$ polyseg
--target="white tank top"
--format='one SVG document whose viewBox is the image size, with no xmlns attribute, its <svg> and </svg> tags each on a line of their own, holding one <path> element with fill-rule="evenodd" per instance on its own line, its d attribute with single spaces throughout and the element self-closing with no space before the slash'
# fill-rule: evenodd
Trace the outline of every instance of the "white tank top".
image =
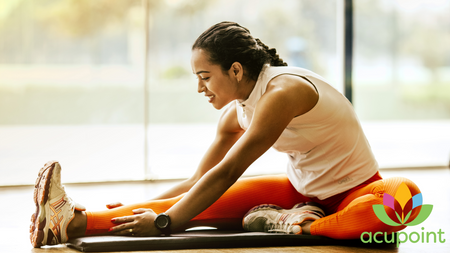
<svg viewBox="0 0 450 253">
<path fill-rule="evenodd" d="M 241 127 L 246 130 L 250 125 L 255 107 L 265 91 L 270 80 L 280 75 L 294 75 L 304 78 L 314 85 L 319 95 L 318 103 L 308 112 L 295 118 L 291 121 L 273 146 L 273 148 L 288 155 L 287 175 L 291 182 L 298 192 L 307 197 L 317 197 L 322 200 L 355 187 L 373 176 L 378 171 L 378 165 L 351 104 L 345 97 L 318 75 L 305 69 L 294 67 L 273 67 L 265 65 L 260 74 L 254 88 L 247 100 L 242 103 L 236 100 L 238 120 Z"/>
</svg>

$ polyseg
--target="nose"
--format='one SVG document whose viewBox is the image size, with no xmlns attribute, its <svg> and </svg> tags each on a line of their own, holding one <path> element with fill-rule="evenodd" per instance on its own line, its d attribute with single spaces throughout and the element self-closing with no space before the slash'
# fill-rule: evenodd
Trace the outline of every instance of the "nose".
<svg viewBox="0 0 450 253">
<path fill-rule="evenodd" d="M 205 91 L 205 86 L 201 84 L 203 83 L 199 80 L 198 83 L 198 93 L 201 93 Z"/>
</svg>

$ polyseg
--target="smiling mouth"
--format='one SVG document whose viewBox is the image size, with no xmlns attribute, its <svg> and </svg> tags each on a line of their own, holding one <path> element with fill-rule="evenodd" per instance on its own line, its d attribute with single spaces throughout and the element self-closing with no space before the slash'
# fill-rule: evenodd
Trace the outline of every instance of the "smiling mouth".
<svg viewBox="0 0 450 253">
<path fill-rule="evenodd" d="M 210 102 L 211 103 L 213 99 L 213 98 L 216 96 L 212 95 L 207 96 L 209 95 L 205 95 L 207 98 L 209 103 Z"/>
</svg>

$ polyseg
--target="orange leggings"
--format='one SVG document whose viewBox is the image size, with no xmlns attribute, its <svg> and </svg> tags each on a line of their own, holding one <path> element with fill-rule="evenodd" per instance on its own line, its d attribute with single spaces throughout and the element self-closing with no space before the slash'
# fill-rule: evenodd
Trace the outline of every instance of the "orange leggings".
<svg viewBox="0 0 450 253">
<path fill-rule="evenodd" d="M 337 239 L 353 239 L 360 238 L 362 232 L 393 232 L 401 230 L 406 226 L 393 227 L 385 224 L 378 219 L 372 210 L 372 204 L 383 204 L 383 194 L 388 193 L 393 196 L 401 183 L 405 182 L 413 195 L 420 192 L 417 186 L 411 181 L 405 178 L 398 177 L 383 179 L 377 172 L 373 177 L 361 184 L 345 192 L 333 196 L 324 200 L 306 197 L 297 192 L 290 182 L 286 175 L 250 177 L 238 180 L 226 193 L 207 209 L 193 219 L 186 227 L 198 225 L 219 227 L 223 224 L 234 224 L 234 228 L 240 225 L 244 216 L 248 210 L 257 205 L 264 204 L 274 204 L 286 209 L 292 208 L 296 204 L 302 202 L 315 202 L 321 204 L 328 216 L 315 221 L 311 225 L 311 234 L 325 236 Z M 164 212 L 181 199 L 183 195 L 169 199 L 149 201 L 96 212 L 87 212 L 87 226 L 86 235 L 106 233 L 115 224 L 111 223 L 111 218 L 132 215 L 132 210 L 139 208 L 150 208 L 157 213 Z M 394 213 L 391 209 L 387 210 L 389 217 L 395 217 Z M 418 214 L 413 213 L 413 217 Z"/>
</svg>

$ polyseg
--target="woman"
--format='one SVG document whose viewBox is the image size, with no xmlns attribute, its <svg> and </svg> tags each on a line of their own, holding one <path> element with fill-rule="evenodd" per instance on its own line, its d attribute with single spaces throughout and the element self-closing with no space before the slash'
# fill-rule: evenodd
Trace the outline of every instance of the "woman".
<svg viewBox="0 0 450 253">
<path fill-rule="evenodd" d="M 208 29 L 196 40 L 192 48 L 192 71 L 198 78 L 198 92 L 204 94 L 217 110 L 229 105 L 219 120 L 216 137 L 201 161 L 194 175 L 157 198 L 146 202 L 123 206 L 119 204 L 110 206 L 108 210 L 97 212 L 88 212 L 69 198 L 60 183 L 60 165 L 56 162 L 49 162 L 40 171 L 35 190 L 36 213 L 32 215 L 31 240 L 34 247 L 64 243 L 70 238 L 90 235 L 110 233 L 120 235 L 157 236 L 199 225 L 206 225 L 226 229 L 243 228 L 250 231 L 258 231 L 321 235 L 341 239 L 359 238 L 363 231 L 380 231 L 393 232 L 405 227 L 391 227 L 381 222 L 372 211 L 372 205 L 383 203 L 383 193 L 393 194 L 401 183 L 406 183 L 414 195 L 420 192 L 413 182 L 403 178 L 382 179 L 378 172 L 378 166 L 350 103 L 321 77 L 305 69 L 290 67 L 277 55 L 275 49 L 270 49 L 258 39 L 253 38 L 248 29 L 232 22 L 221 22 Z M 271 147 L 288 154 L 287 175 L 267 176 L 239 179 L 246 168 Z M 389 215 L 394 215 L 392 210 L 387 210 Z"/>
</svg>

